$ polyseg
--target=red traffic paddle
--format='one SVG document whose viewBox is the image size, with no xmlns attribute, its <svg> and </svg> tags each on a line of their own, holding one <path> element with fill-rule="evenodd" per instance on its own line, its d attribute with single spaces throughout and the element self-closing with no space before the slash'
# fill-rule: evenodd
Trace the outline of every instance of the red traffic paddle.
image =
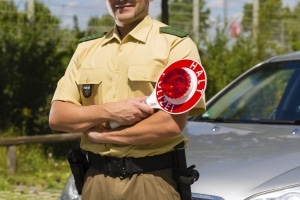
<svg viewBox="0 0 300 200">
<path fill-rule="evenodd" d="M 171 64 L 163 71 L 158 80 L 156 86 L 154 90 L 151 94 L 144 102 L 151 107 L 155 109 L 159 109 L 163 110 L 168 113 L 173 114 L 180 114 L 188 111 L 192 109 L 199 102 L 205 91 L 207 83 L 207 79 L 205 71 L 201 64 L 196 61 L 189 59 L 183 59 L 175 62 Z M 112 121 L 109 125 L 113 128 L 116 128 L 120 125 Z"/>
</svg>

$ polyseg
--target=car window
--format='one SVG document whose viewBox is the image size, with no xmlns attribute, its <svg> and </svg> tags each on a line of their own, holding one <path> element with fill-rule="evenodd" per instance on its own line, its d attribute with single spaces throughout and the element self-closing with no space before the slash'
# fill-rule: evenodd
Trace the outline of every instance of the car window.
<svg viewBox="0 0 300 200">
<path fill-rule="evenodd" d="M 283 62 L 281 63 L 274 63 L 266 64 L 250 72 L 240 80 L 234 83 L 235 84 L 220 95 L 222 96 L 215 98 L 218 99 L 209 105 L 208 104 L 207 111 L 200 117 L 203 119 L 210 119 L 235 120 L 247 121 L 248 120 L 253 121 L 265 119 L 270 120 L 296 120 L 297 116 L 297 105 L 300 113 L 300 97 L 295 97 L 300 91 L 299 71 L 297 66 L 299 62 Z M 291 113 L 287 113 L 288 110 L 292 110 L 296 114 L 292 117 Z M 290 107 L 292 101 L 294 101 L 294 105 Z"/>
</svg>

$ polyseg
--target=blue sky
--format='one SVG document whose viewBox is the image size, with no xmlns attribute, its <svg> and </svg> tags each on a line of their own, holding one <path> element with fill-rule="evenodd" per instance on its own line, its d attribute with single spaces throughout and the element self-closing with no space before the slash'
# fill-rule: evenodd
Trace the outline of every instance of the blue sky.
<svg viewBox="0 0 300 200">
<path fill-rule="evenodd" d="M 44 4 L 48 7 L 50 8 L 54 15 L 58 16 L 63 20 L 63 24 L 69 26 L 73 26 L 73 24 L 72 17 L 76 14 L 80 20 L 80 24 L 81 26 L 85 26 L 85 25 L 91 16 L 100 16 L 108 13 L 106 8 L 105 1 L 106 0 L 51 0 L 43 0 Z M 154 18 L 161 12 L 160 5 L 160 0 L 155 0 L 151 3 L 150 10 L 150 15 L 154 17 Z"/>
<path fill-rule="evenodd" d="M 50 8 L 53 14 L 61 18 L 64 26 L 68 26 L 73 27 L 73 22 L 72 17 L 76 14 L 79 19 L 80 26 L 84 28 L 88 20 L 92 16 L 100 16 L 107 13 L 107 11 L 104 0 L 42 0 L 46 6 Z M 227 16 L 230 17 L 242 13 L 243 5 L 248 2 L 252 2 L 252 0 L 226 0 L 227 4 Z M 223 8 L 225 0 L 206 0 L 206 7 L 211 9 L 211 18 L 218 17 L 223 17 L 224 12 Z M 150 15 L 155 18 L 161 11 L 160 4 L 162 0 L 154 0 L 150 5 Z M 294 6 L 300 0 L 283 0 L 283 3 L 287 5 Z"/>
</svg>

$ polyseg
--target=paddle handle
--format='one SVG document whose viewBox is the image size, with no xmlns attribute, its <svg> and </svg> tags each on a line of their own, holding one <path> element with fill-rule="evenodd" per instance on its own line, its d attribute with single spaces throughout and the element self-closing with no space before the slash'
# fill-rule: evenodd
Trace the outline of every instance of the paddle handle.
<svg viewBox="0 0 300 200">
<path fill-rule="evenodd" d="M 120 127 L 121 125 L 116 122 L 112 121 L 111 122 L 110 120 L 109 125 L 111 128 L 112 129 L 114 129 Z"/>
<path fill-rule="evenodd" d="M 146 98 L 143 102 L 143 103 L 148 105 L 149 106 L 154 109 L 161 109 L 161 108 L 158 103 L 155 96 L 155 91 L 157 90 L 154 90 L 151 94 L 151 95 Z M 112 121 L 110 121 L 109 124 L 109 126 L 113 129 L 120 127 L 121 125 L 116 122 Z"/>
</svg>

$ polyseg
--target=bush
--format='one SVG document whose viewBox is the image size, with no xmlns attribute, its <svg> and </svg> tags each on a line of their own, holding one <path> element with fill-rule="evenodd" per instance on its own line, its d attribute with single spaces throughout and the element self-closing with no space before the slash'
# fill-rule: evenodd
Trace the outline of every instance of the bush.
<svg viewBox="0 0 300 200">
<path fill-rule="evenodd" d="M 6 168 L 6 154 L 5 148 L 1 148 L 0 153 L 0 190 L 8 190 L 11 186 L 16 185 L 37 186 L 45 188 L 59 189 L 63 188 L 66 181 L 71 172 L 66 157 L 58 156 L 49 151 L 45 151 L 45 147 L 40 144 L 36 145 L 23 145 L 17 147 L 17 168 L 15 174 L 8 174 Z M 64 154 L 67 155 L 67 149 Z M 63 143 L 59 143 L 59 144 L 63 146 Z"/>
</svg>

